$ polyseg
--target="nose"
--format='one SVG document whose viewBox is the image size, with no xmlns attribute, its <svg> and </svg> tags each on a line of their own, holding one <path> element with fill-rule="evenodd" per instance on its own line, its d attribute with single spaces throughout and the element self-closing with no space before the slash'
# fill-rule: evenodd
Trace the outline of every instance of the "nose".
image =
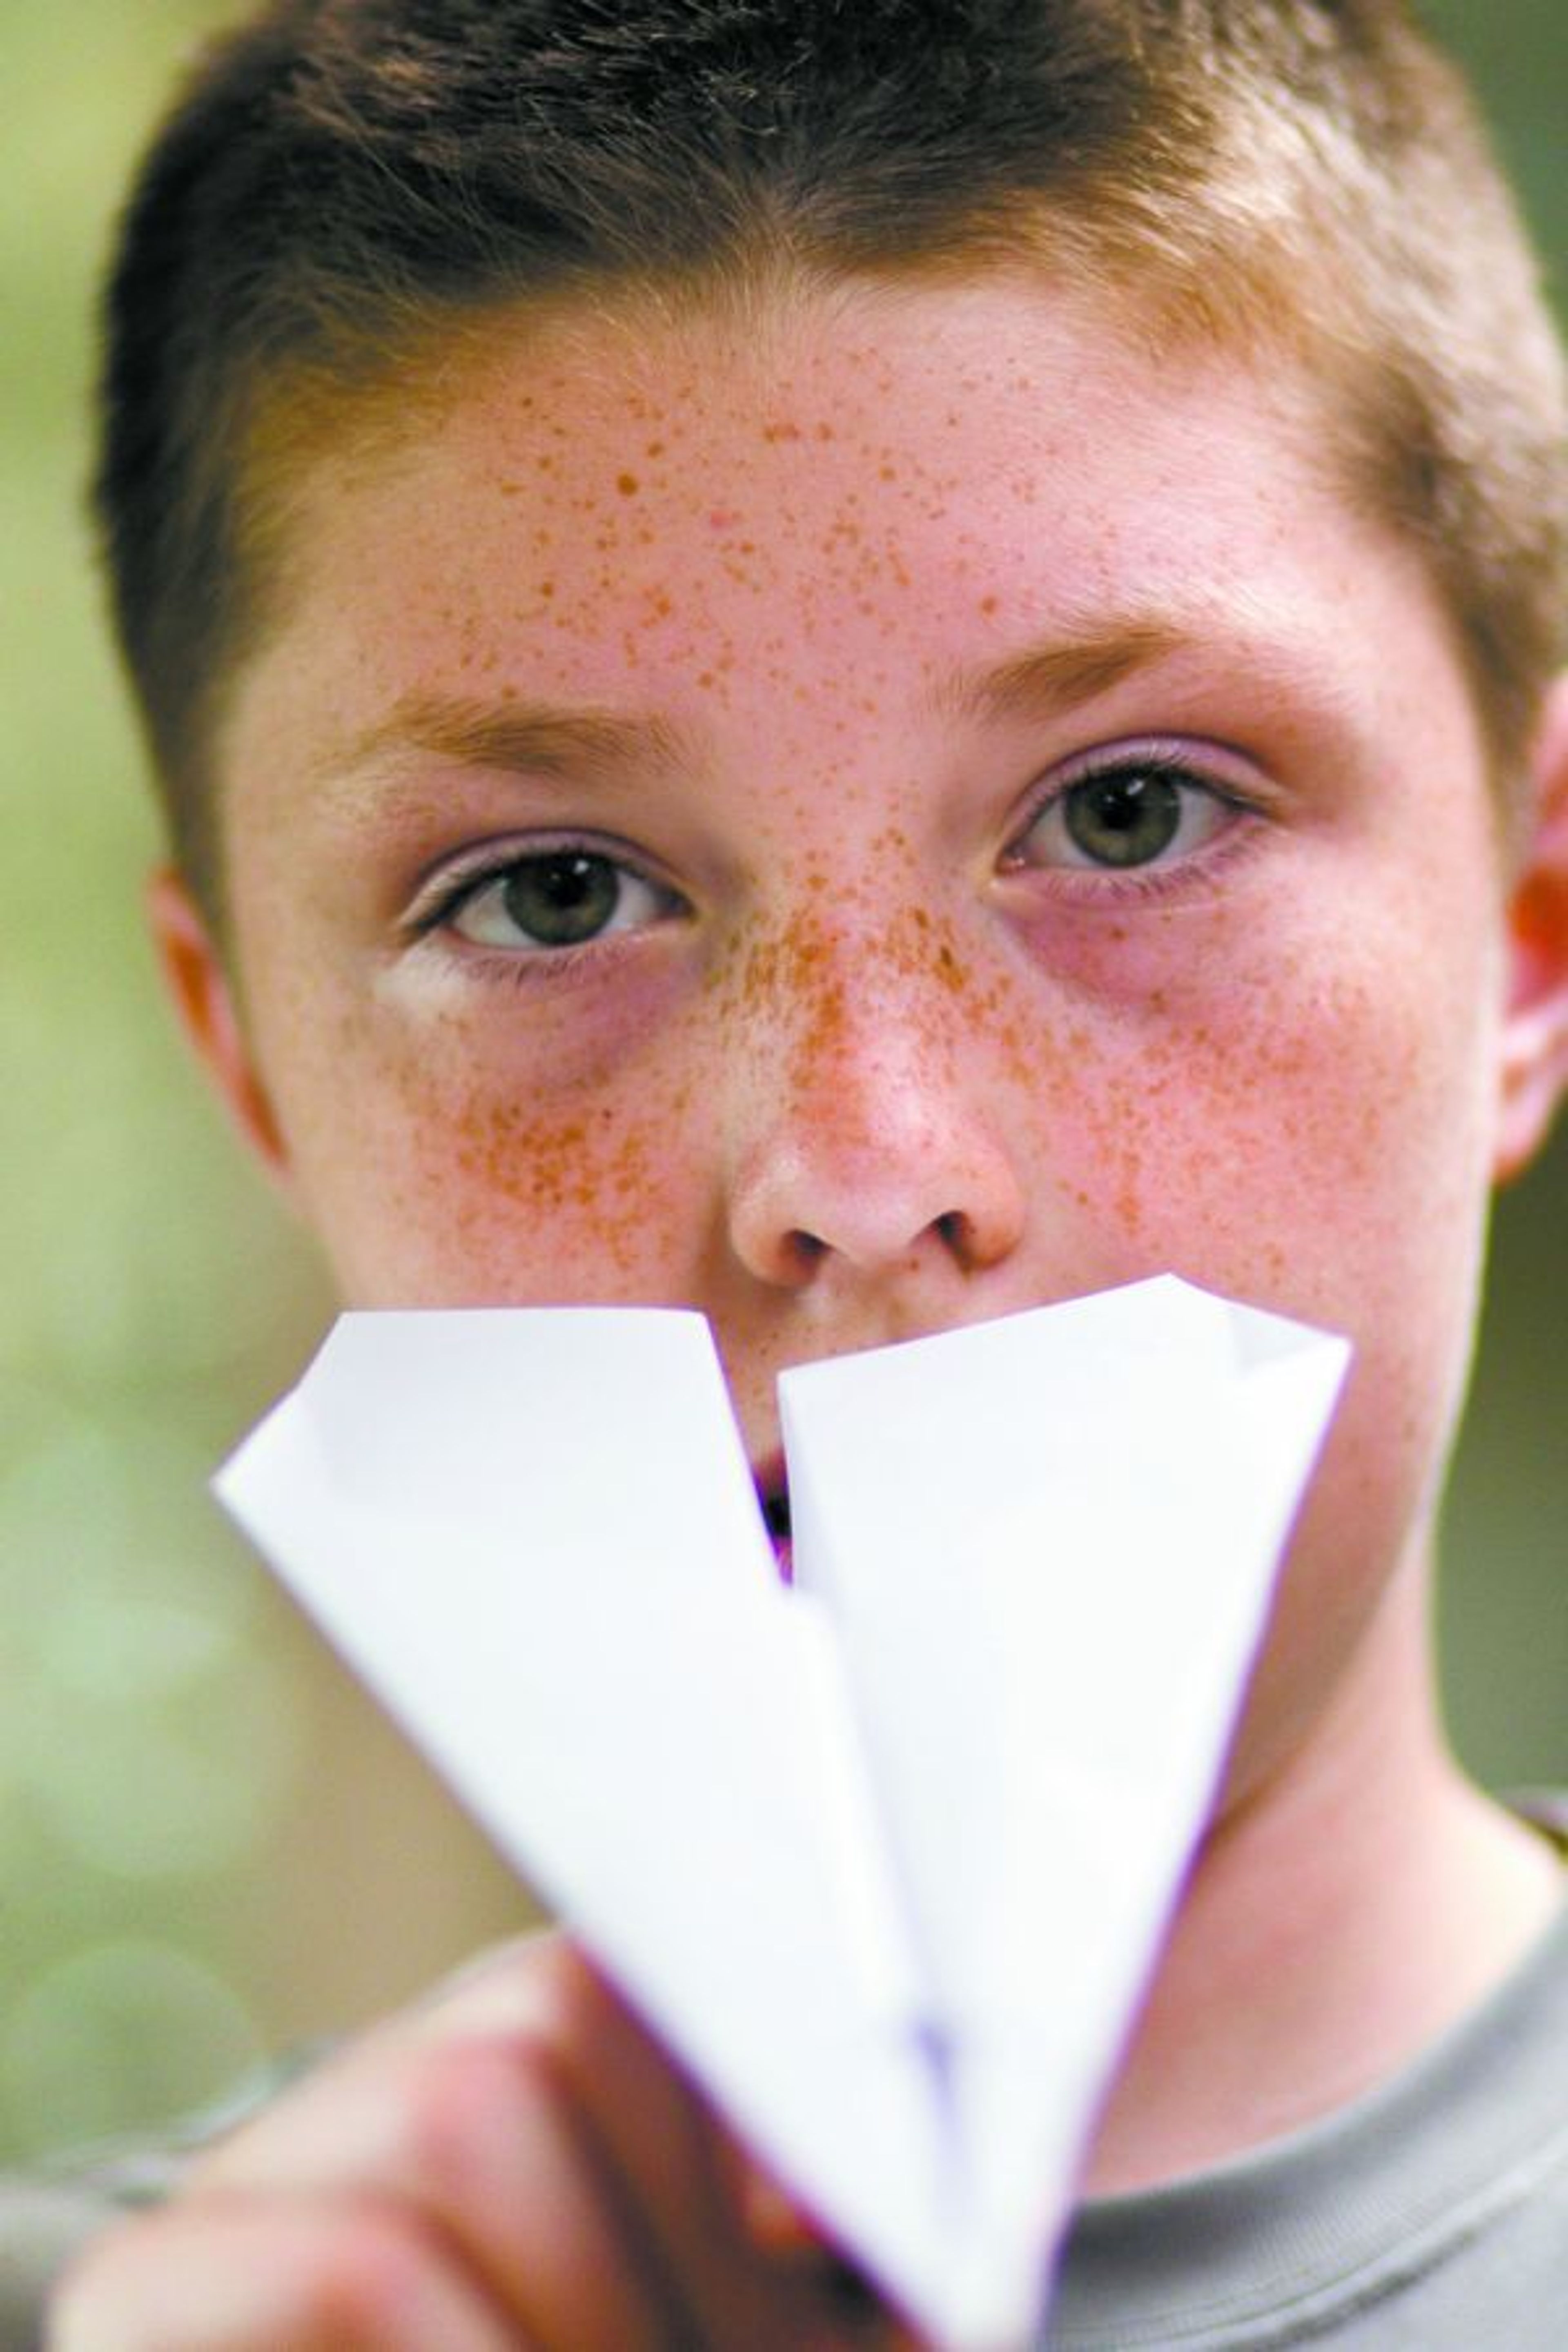
<svg viewBox="0 0 1568 2352">
<path fill-rule="evenodd" d="M 1027 1195 L 1001 1124 L 995 1075 L 970 1008 L 954 984 L 952 953 L 911 954 L 907 940 L 817 938 L 808 952 L 765 960 L 772 984 L 742 991 L 737 1015 L 745 1032 L 731 1066 L 743 1072 L 731 1109 L 731 1244 L 738 1259 L 762 1281 L 786 1287 L 900 1277 L 935 1284 L 976 1276 L 1005 1262 L 1025 1231 Z"/>
</svg>

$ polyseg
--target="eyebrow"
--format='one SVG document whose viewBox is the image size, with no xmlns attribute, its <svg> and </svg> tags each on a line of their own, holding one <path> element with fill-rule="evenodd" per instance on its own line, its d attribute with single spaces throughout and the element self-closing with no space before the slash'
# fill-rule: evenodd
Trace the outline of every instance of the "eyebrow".
<svg viewBox="0 0 1568 2352">
<path fill-rule="evenodd" d="M 1201 640 L 1168 620 L 1137 619 L 1078 636 L 1068 635 L 985 669 L 963 669 L 940 682 L 933 700 L 946 715 L 966 719 L 1049 719 L 1105 693 L 1138 671 L 1197 649 Z"/>
<path fill-rule="evenodd" d="M 337 772 L 350 772 L 371 765 L 391 753 L 419 752 L 459 765 L 516 772 L 567 775 L 646 764 L 676 765 L 689 748 L 674 723 L 658 714 L 634 717 L 590 709 L 575 709 L 510 698 L 499 705 L 422 690 L 402 697 L 376 723 L 333 750 L 327 764 Z"/>
</svg>

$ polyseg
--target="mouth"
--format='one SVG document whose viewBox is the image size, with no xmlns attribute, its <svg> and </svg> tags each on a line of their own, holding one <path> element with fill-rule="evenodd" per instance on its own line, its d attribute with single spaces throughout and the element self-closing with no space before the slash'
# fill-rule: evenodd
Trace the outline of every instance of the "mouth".
<svg viewBox="0 0 1568 2352">
<path fill-rule="evenodd" d="M 773 1549 L 778 1572 L 784 1582 L 792 1581 L 793 1572 L 792 1516 L 787 1483 L 782 1456 L 776 1456 L 762 1465 L 754 1475 L 759 1507 Z"/>
</svg>

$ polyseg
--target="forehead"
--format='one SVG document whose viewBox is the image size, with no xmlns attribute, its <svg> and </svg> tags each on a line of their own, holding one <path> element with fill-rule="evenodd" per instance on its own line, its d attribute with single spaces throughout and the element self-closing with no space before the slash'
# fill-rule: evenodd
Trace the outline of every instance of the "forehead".
<svg viewBox="0 0 1568 2352">
<path fill-rule="evenodd" d="M 273 722 L 299 718 L 317 761 L 339 765 L 389 734 L 421 699 L 487 705 L 521 695 L 609 719 L 634 711 L 728 747 L 857 737 L 874 720 L 889 736 L 942 709 L 966 681 L 1051 651 L 1073 688 L 1112 682 L 1118 664 L 1224 642 L 1240 663 L 1288 667 L 1328 695 L 1360 670 L 1368 695 L 1387 694 L 1397 669 L 1370 657 L 1368 631 L 1405 621 L 1447 640 L 1427 582 L 1408 550 L 1350 513 L 1317 465 L 1311 396 L 1300 379 L 1265 382 L 1223 351 L 1155 355 L 1137 332 L 1067 293 L 1002 276 L 964 289 L 858 284 L 675 316 L 642 304 L 489 320 L 340 419 L 295 487 L 279 618 L 238 693 L 237 740 L 258 701 Z"/>
</svg>

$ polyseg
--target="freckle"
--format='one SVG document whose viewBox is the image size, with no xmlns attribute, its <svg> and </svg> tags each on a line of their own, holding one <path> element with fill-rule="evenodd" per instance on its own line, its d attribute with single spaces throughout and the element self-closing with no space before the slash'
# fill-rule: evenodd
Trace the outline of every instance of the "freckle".
<svg viewBox="0 0 1568 2352">
<path fill-rule="evenodd" d="M 555 594 L 555 584 L 552 580 L 546 580 L 541 583 L 539 592 L 542 597 L 546 600 L 552 599 Z"/>
<path fill-rule="evenodd" d="M 629 472 L 622 472 L 617 476 L 616 489 L 622 497 L 630 497 L 637 494 L 640 487 L 637 478 Z"/>
<path fill-rule="evenodd" d="M 647 446 L 646 454 L 649 459 L 656 459 L 664 454 L 667 445 L 663 440 L 652 440 Z"/>
<path fill-rule="evenodd" d="M 998 608 L 999 599 L 994 594 L 988 594 L 980 599 L 979 609 L 982 614 L 988 615 L 994 614 Z"/>
</svg>

